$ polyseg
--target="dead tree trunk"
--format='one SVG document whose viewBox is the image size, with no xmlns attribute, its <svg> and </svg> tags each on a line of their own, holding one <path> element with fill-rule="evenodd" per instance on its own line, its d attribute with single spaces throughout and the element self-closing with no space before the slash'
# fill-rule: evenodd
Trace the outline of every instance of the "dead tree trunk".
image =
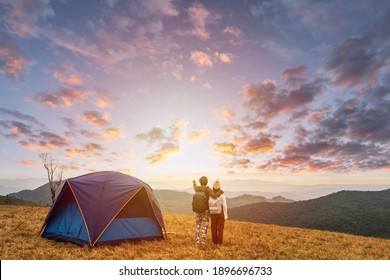
<svg viewBox="0 0 390 280">
<path fill-rule="evenodd" d="M 51 196 L 52 206 L 55 200 L 56 192 L 58 188 L 61 184 L 62 178 L 62 170 L 58 171 L 56 180 L 54 177 L 58 166 L 58 164 L 51 156 L 51 154 L 47 153 L 42 153 L 41 152 L 40 157 L 42 160 L 44 168 L 46 169 L 51 193 Z"/>
</svg>

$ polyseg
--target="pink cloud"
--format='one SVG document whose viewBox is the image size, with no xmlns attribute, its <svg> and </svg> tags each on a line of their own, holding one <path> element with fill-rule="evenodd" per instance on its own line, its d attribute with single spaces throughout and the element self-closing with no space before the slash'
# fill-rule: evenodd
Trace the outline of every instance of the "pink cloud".
<svg viewBox="0 0 390 280">
<path fill-rule="evenodd" d="M 179 15 L 179 11 L 175 8 L 172 0 L 145 0 L 141 2 L 143 6 L 147 8 L 151 13 L 156 14 L 160 14 L 160 13 L 166 16 L 177 16 Z"/>
<path fill-rule="evenodd" d="M 64 107 L 68 108 L 72 106 L 77 103 L 84 103 L 88 95 L 86 89 L 78 87 L 64 86 L 57 91 L 49 93 L 41 93 L 29 98 L 29 100 L 34 102 L 38 102 L 53 108 Z"/>
<path fill-rule="evenodd" d="M 84 121 L 92 125 L 97 126 L 105 126 L 109 125 L 108 116 L 108 114 L 106 113 L 101 113 L 97 111 L 86 111 L 80 115 L 80 118 Z"/>
<path fill-rule="evenodd" d="M 102 151 L 103 149 L 101 145 L 94 143 L 88 143 L 90 144 L 86 144 L 83 149 L 75 148 L 70 148 L 65 150 L 67 158 L 72 158 L 78 156 L 89 157 L 93 157 L 91 156 L 100 154 L 98 152 Z"/>
<path fill-rule="evenodd" d="M 3 21 L 7 24 L 11 31 L 13 33 L 20 37 L 25 38 L 38 37 L 40 32 L 39 21 L 44 20 L 49 17 L 53 17 L 56 15 L 50 5 L 50 0 L 2 0 L 2 4 L 4 4 L 10 8 L 7 11 L 3 16 Z"/>
<path fill-rule="evenodd" d="M 75 86 L 81 85 L 84 83 L 82 78 L 78 75 L 75 72 L 72 65 L 69 63 L 64 63 L 62 66 L 58 67 L 52 71 L 52 73 L 53 77 L 59 81 L 62 85 L 77 85 Z"/>
<path fill-rule="evenodd" d="M 234 26 L 226 26 L 224 30 L 223 29 L 223 34 L 227 34 L 232 35 L 233 38 L 229 41 L 232 45 L 237 46 L 243 45 L 242 44 L 242 39 L 243 35 L 242 31 L 238 28 Z"/>
<path fill-rule="evenodd" d="M 194 3 L 188 10 L 188 12 L 189 16 L 194 28 L 191 32 L 196 36 L 202 40 L 206 40 L 209 39 L 210 35 L 209 31 L 206 29 L 206 25 L 207 21 L 210 16 L 210 12 L 200 3 Z"/>
</svg>

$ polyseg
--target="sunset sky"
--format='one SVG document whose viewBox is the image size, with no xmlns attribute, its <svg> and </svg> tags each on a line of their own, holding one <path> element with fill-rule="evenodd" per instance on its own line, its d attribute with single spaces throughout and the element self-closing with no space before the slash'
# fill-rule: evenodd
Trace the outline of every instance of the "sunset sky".
<svg viewBox="0 0 390 280">
<path fill-rule="evenodd" d="M 115 170 L 129 173 L 141 179 L 180 186 L 203 174 L 223 180 L 246 179 L 302 184 L 343 183 L 387 184 L 390 176 L 390 1 L 343 1 L 292 0 L 226 1 L 148 0 L 130 1 L 111 0 L 89 1 L 61 0 L 0 0 L 0 179 L 46 177 L 38 154 L 48 151 L 59 163 L 66 178 L 94 171 Z"/>
</svg>

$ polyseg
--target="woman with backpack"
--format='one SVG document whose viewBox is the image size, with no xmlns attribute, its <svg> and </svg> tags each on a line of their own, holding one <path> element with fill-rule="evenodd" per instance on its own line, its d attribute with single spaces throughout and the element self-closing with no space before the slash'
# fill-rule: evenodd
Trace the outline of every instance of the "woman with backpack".
<svg viewBox="0 0 390 280">
<path fill-rule="evenodd" d="M 214 199 L 211 195 L 209 198 L 209 210 L 211 215 L 211 219 L 212 241 L 217 247 L 222 245 L 223 239 L 223 234 L 225 221 L 228 217 L 227 210 L 226 196 L 223 192 L 221 195 Z M 221 186 L 219 180 L 216 180 L 213 185 L 213 193 L 217 193 L 221 190 Z"/>
<path fill-rule="evenodd" d="M 208 227 L 210 215 L 209 206 L 208 202 L 210 197 L 216 198 L 224 192 L 220 190 L 215 192 L 209 187 L 207 186 L 208 180 L 206 176 L 202 176 L 199 180 L 201 186 L 197 186 L 196 182 L 197 181 L 193 180 L 193 186 L 195 193 L 193 197 L 192 206 L 194 212 L 196 213 L 195 218 L 196 223 L 195 234 L 195 238 L 196 244 L 204 245 L 206 241 Z"/>
</svg>

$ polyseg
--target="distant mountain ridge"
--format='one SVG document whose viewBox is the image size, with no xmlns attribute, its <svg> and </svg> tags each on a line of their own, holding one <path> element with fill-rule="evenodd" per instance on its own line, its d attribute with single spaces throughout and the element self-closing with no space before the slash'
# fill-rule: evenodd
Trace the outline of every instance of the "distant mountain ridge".
<svg viewBox="0 0 390 280">
<path fill-rule="evenodd" d="M 342 191 L 329 195 L 315 199 L 288 203 L 256 203 L 235 208 L 229 210 L 229 218 L 236 220 L 295 227 L 308 228 L 341 232 L 374 237 L 390 238 L 390 189 L 382 191 Z"/>
<path fill-rule="evenodd" d="M 153 190 L 159 202 L 161 208 L 163 212 L 168 212 L 184 214 L 192 214 L 192 193 L 182 191 L 164 190 Z M 33 202 L 42 205 L 51 205 L 51 198 L 49 184 L 47 183 L 33 190 L 25 190 L 15 193 L 8 194 L 9 196 Z M 261 202 L 291 202 L 293 201 L 280 196 L 275 197 L 271 199 L 268 199 L 262 196 L 245 195 L 241 195 L 233 198 L 227 198 L 228 208 L 241 206 L 247 204 Z M 61 191 L 58 188 L 57 194 Z"/>
</svg>

